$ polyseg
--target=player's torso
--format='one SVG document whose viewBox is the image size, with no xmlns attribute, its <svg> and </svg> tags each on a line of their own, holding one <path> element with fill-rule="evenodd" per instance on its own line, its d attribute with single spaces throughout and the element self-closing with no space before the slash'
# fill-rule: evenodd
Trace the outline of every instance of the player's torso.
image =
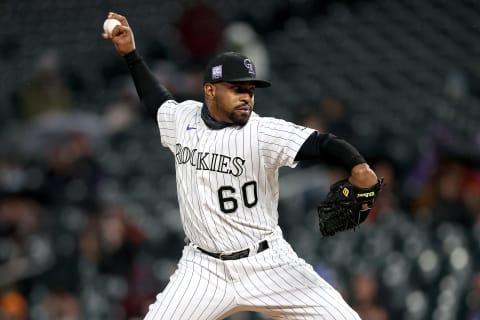
<svg viewBox="0 0 480 320">
<path fill-rule="evenodd" d="M 277 171 L 268 169 L 263 162 L 260 152 L 258 133 L 258 123 L 255 119 L 256 115 L 243 127 L 229 127 L 219 130 L 211 130 L 202 120 L 199 114 L 182 113 L 176 116 L 176 143 L 173 152 L 175 158 L 179 203 L 185 230 L 188 237 L 198 245 L 214 251 L 234 250 L 248 246 L 274 231 L 278 216 L 276 206 L 278 195 L 276 180 Z"/>
</svg>

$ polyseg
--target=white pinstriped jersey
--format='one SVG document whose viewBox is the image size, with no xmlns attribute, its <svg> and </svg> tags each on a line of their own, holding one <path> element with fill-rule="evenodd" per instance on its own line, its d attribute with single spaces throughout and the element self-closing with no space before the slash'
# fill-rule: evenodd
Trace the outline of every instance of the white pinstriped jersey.
<svg viewBox="0 0 480 320">
<path fill-rule="evenodd" d="M 279 119 L 259 116 L 254 112 L 244 127 L 234 126 L 218 130 L 209 129 L 201 118 L 202 102 L 190 100 L 178 103 L 170 99 L 159 108 L 157 118 L 162 145 L 169 148 L 175 156 L 177 191 L 181 218 L 186 236 L 195 244 L 204 249 L 215 252 L 224 252 L 240 250 L 260 241 L 278 229 L 278 215 L 277 206 L 279 194 L 278 177 L 278 169 L 283 166 L 296 167 L 294 159 L 301 146 L 314 130 Z"/>
</svg>

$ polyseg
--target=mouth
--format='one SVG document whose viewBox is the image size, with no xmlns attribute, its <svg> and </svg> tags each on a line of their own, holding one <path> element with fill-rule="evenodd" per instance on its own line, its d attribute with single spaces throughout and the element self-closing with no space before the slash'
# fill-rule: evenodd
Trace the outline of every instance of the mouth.
<svg viewBox="0 0 480 320">
<path fill-rule="evenodd" d="M 242 104 L 241 104 L 235 107 L 235 110 L 238 110 L 242 112 L 249 112 L 253 109 L 252 108 L 249 104 L 245 103 L 244 103 Z"/>
</svg>

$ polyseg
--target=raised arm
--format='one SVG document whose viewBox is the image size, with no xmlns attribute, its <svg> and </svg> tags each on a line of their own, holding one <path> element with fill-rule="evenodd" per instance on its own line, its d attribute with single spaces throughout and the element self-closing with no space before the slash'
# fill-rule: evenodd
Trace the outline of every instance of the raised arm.
<svg viewBox="0 0 480 320">
<path fill-rule="evenodd" d="M 135 86 L 138 95 L 146 113 L 156 121 L 157 110 L 165 101 L 174 99 L 168 90 L 161 84 L 158 81 L 136 49 L 133 32 L 125 17 L 111 11 L 107 16 L 108 19 L 117 19 L 122 24 L 115 27 L 110 36 L 107 32 L 102 33 L 102 37 L 107 40 L 111 40 L 113 43 L 117 52 L 124 58 L 127 64 Z"/>
</svg>

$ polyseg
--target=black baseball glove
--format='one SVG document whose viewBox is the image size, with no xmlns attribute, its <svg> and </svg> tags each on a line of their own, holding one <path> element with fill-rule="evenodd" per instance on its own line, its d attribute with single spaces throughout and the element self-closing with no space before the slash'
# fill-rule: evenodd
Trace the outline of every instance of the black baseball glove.
<svg viewBox="0 0 480 320">
<path fill-rule="evenodd" d="M 384 185 L 382 177 L 374 186 L 367 188 L 360 188 L 353 185 L 346 179 L 337 182 L 331 186 L 326 198 L 318 207 L 319 225 L 320 231 L 323 236 L 331 236 L 338 232 L 356 228 L 366 219 L 374 203 L 376 198 Z"/>
</svg>

